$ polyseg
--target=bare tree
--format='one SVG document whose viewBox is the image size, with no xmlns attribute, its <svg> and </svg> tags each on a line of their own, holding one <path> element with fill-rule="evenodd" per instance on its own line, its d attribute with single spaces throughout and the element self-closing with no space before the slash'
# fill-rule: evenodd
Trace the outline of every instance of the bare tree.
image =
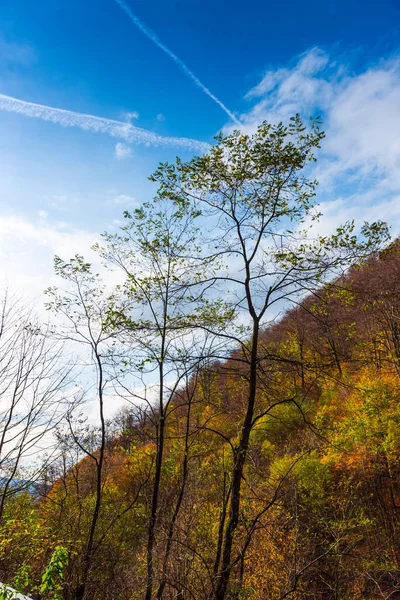
<svg viewBox="0 0 400 600">
<path fill-rule="evenodd" d="M 0 301 L 0 502 L 0 520 L 3 514 L 6 501 L 9 496 L 33 485 L 38 478 L 41 469 L 33 466 L 39 455 L 47 452 L 47 462 L 51 462 L 55 455 L 53 432 L 64 416 L 70 405 L 71 393 L 69 388 L 71 368 L 63 363 L 63 349 L 59 342 L 53 339 L 49 326 L 40 324 L 32 309 L 26 306 L 20 298 L 6 291 Z M 25 467 L 27 482 L 20 479 L 20 471 Z"/>
</svg>

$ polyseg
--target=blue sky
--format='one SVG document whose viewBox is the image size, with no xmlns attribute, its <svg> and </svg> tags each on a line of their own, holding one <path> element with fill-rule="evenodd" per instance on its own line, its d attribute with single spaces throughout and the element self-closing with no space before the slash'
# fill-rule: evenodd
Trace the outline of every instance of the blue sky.
<svg viewBox="0 0 400 600">
<path fill-rule="evenodd" d="M 127 0 L 133 20 L 116 0 L 54 1 L 0 0 L 0 243 L 0 269 L 8 280 L 36 295 L 51 282 L 53 253 L 68 257 L 76 252 L 86 253 L 99 232 L 117 227 L 123 210 L 146 199 L 153 190 L 147 178 L 159 161 L 172 160 L 177 154 L 186 159 L 205 148 L 219 130 L 230 131 L 234 125 L 229 113 L 250 133 L 262 119 L 287 119 L 297 110 L 305 116 L 322 112 L 328 136 L 316 171 L 321 183 L 318 195 L 326 214 L 320 230 L 328 230 L 346 218 L 388 218 L 396 234 L 400 227 L 400 4 L 398 0 L 368 1 L 303 2 L 226 1 L 218 0 Z M 150 30 L 146 37 L 135 18 Z M 210 91 L 206 94 L 194 77 Z M 164 48 L 155 43 L 155 34 Z M 165 49 L 176 55 L 174 61 Z M 185 72 L 179 60 L 190 70 Z M 53 109 L 72 111 L 66 114 Z"/>
</svg>

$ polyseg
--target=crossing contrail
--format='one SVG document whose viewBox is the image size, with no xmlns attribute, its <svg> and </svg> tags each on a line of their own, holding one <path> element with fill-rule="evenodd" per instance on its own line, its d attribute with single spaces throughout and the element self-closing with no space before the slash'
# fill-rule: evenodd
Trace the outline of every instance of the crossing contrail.
<svg viewBox="0 0 400 600">
<path fill-rule="evenodd" d="M 195 84 L 198 87 L 215 102 L 222 108 L 232 121 L 239 125 L 241 124 L 237 118 L 196 76 L 179 57 L 178 57 L 166 46 L 159 40 L 155 33 L 146 26 L 132 11 L 128 4 L 123 0 L 114 0 L 128 16 L 133 23 L 137 27 L 155 44 L 177 64 L 180 68 Z"/>
<path fill-rule="evenodd" d="M 142 128 L 136 127 L 129 123 L 96 116 L 38 104 L 22 100 L 2 94 L 0 94 L 0 110 L 23 114 L 28 117 L 49 121 L 65 127 L 77 127 L 83 130 L 107 134 L 112 137 L 125 140 L 130 143 L 143 143 L 147 145 L 159 145 L 176 146 L 193 151 L 207 151 L 210 147 L 208 143 L 193 139 L 178 137 L 165 137 Z"/>
</svg>

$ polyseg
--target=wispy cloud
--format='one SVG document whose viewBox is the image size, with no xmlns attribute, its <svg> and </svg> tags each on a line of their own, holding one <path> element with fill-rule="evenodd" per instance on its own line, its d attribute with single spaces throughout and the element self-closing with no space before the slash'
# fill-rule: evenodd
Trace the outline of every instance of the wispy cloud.
<svg viewBox="0 0 400 600">
<path fill-rule="evenodd" d="M 352 71 L 351 66 L 329 55 L 317 47 L 300 56 L 291 67 L 267 72 L 259 84 L 246 95 L 247 99 L 256 99 L 256 103 L 247 113 L 242 115 L 243 127 L 248 132 L 253 131 L 262 120 L 286 121 L 298 111 L 305 117 L 315 114 L 322 114 L 326 136 L 321 157 L 330 162 L 330 168 L 337 175 L 339 170 L 358 170 L 363 179 L 369 175 L 396 178 L 396 186 L 400 186 L 398 171 L 400 164 L 400 114 L 398 108 L 400 104 L 400 56 L 381 60 L 357 75 Z M 352 184 L 355 184 L 355 172 L 352 173 Z M 326 182 L 326 164 L 324 164 L 325 175 L 321 173 Z"/>
<path fill-rule="evenodd" d="M 249 131 L 255 128 L 264 119 L 271 121 L 287 120 L 296 113 L 300 112 L 307 116 L 313 114 L 315 110 L 323 111 L 335 101 L 335 96 L 340 90 L 341 84 L 346 78 L 346 70 L 344 65 L 338 62 L 330 61 L 330 57 L 321 48 L 313 48 L 298 57 L 290 66 L 269 70 L 265 73 L 260 82 L 247 93 L 245 99 L 255 102 L 249 111 L 241 115 L 242 125 Z"/>
<path fill-rule="evenodd" d="M 132 112 L 128 112 L 124 113 L 123 117 L 124 117 L 126 121 L 130 122 L 134 119 L 139 119 L 140 114 L 136 111 L 130 111 Z"/>
<path fill-rule="evenodd" d="M 129 123 L 52 107 L 33 103 L 5 95 L 0 93 L 0 110 L 23 114 L 28 117 L 35 118 L 56 123 L 64 127 L 77 127 L 83 130 L 106 134 L 112 137 L 122 139 L 129 143 L 143 143 L 149 146 L 157 146 L 161 145 L 182 147 L 192 151 L 206 151 L 211 147 L 207 143 L 188 138 L 178 137 L 166 137 L 133 125 Z"/>
<path fill-rule="evenodd" d="M 329 62 L 329 57 L 322 49 L 315 47 L 299 57 L 297 62 L 293 68 L 287 67 L 267 71 L 258 85 L 251 89 L 246 95 L 246 99 L 251 99 L 264 96 L 275 91 L 277 95 L 271 98 L 276 106 L 282 100 L 288 101 L 291 92 L 296 92 L 296 100 L 301 90 L 306 98 L 311 96 L 315 102 L 316 97 L 314 85 L 310 86 L 310 82 L 315 83 L 317 75 L 325 70 Z M 300 88 L 303 84 L 306 84 L 302 91 Z"/>
<path fill-rule="evenodd" d="M 129 146 L 120 142 L 118 142 L 115 147 L 115 156 L 118 160 L 122 160 L 126 158 L 128 158 L 132 156 L 132 148 Z"/>
<path fill-rule="evenodd" d="M 350 64 L 339 57 L 330 55 L 319 48 L 312 48 L 285 67 L 267 71 L 256 86 L 249 91 L 246 97 L 251 103 L 249 110 L 241 115 L 243 132 L 252 133 L 263 120 L 273 122 L 286 121 L 298 111 L 306 118 L 311 115 L 322 114 L 326 135 L 314 174 L 320 182 L 318 193 L 326 219 L 319 225 L 324 231 L 349 218 L 353 218 L 359 223 L 365 219 L 378 218 L 387 219 L 393 226 L 393 234 L 400 232 L 400 56 L 380 60 L 377 64 L 368 66 L 363 72 L 355 73 Z M 230 132 L 233 126 L 229 125 L 224 131 Z"/>
<path fill-rule="evenodd" d="M 238 119 L 199 79 L 180 58 L 175 55 L 167 46 L 160 41 L 156 34 L 143 23 L 132 11 L 128 4 L 123 0 L 115 0 L 116 2 L 128 16 L 135 26 L 141 30 L 144 35 L 145 35 L 178 65 L 181 70 L 193 81 L 195 85 L 207 95 L 229 116 L 231 120 L 237 124 L 241 124 Z"/>
</svg>

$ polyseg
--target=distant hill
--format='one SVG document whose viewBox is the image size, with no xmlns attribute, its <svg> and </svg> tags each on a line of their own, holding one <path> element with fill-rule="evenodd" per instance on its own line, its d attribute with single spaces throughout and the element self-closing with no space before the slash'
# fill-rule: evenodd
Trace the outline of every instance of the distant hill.
<svg viewBox="0 0 400 600">
<path fill-rule="evenodd" d="M 9 482 L 8 478 L 4 477 L 0 477 L 0 495 L 4 491 L 4 487 L 8 484 L 9 491 L 16 492 L 26 492 L 35 497 L 38 495 L 38 489 L 39 485 L 38 483 L 14 478 Z"/>
</svg>

